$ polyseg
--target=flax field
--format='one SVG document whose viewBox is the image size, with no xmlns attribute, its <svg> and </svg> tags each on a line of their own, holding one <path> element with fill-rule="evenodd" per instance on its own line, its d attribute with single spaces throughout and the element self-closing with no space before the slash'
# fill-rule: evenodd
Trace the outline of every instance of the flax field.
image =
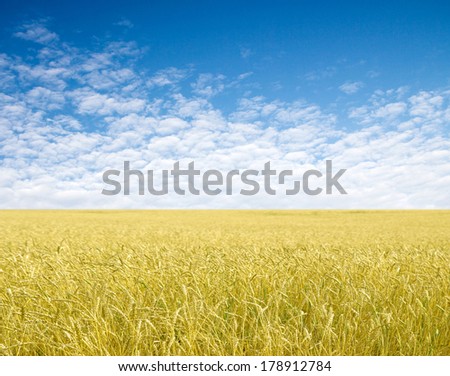
<svg viewBox="0 0 450 376">
<path fill-rule="evenodd" d="M 0 211 L 0 355 L 450 355 L 450 211 L 173 211 Z"/>
</svg>

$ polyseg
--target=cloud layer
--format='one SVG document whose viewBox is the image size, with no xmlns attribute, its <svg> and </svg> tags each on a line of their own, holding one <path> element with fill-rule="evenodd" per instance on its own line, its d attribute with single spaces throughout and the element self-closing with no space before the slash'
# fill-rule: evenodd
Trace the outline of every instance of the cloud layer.
<svg viewBox="0 0 450 376">
<path fill-rule="evenodd" d="M 199 72 L 193 67 L 167 67 L 153 73 L 140 68 L 139 60 L 144 52 L 135 42 L 108 42 L 94 50 L 83 49 L 63 42 L 57 34 L 49 30 L 43 21 L 27 23 L 13 35 L 33 45 L 27 57 L 0 53 L 0 208 L 7 208 L 249 208 L 450 208 L 450 162 L 449 124 L 450 120 L 450 91 L 443 89 L 415 92 L 402 88 L 375 91 L 366 104 L 356 106 L 350 103 L 335 113 L 303 100 L 289 102 L 270 99 L 253 92 L 236 98 L 233 110 L 223 110 L 216 100 L 253 77 L 249 71 L 235 77 L 227 77 L 222 73 Z M 172 194 L 164 197 L 130 195 L 109 197 L 101 195 L 103 171 L 110 168 L 121 169 L 125 160 L 129 160 L 134 168 L 142 170 L 168 168 L 178 159 L 185 165 L 193 160 L 200 169 L 214 168 L 224 170 L 254 168 L 261 169 L 266 161 L 272 161 L 273 166 L 301 172 L 309 168 L 323 169 L 327 159 L 332 159 L 335 166 L 348 170 L 341 180 L 349 195 L 293 196 L 260 194 L 256 196 L 179 196 Z M 342 92 L 354 95 L 364 84 L 350 81 L 339 87 Z M 133 26 L 122 20 L 117 25 L 128 27 Z"/>
</svg>

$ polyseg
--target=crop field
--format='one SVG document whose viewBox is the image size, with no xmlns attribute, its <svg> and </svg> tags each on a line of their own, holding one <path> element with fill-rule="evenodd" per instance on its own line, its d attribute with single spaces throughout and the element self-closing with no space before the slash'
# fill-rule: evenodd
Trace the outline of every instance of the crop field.
<svg viewBox="0 0 450 376">
<path fill-rule="evenodd" d="M 450 211 L 266 211 L 0 211 L 0 355 L 450 355 Z"/>
</svg>

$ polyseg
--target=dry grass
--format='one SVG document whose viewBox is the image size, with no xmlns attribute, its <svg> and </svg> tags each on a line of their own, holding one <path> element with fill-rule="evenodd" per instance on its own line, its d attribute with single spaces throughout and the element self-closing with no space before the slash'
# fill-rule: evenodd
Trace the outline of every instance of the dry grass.
<svg viewBox="0 0 450 376">
<path fill-rule="evenodd" d="M 450 211 L 371 212 L 357 211 L 134 211 L 2 211 L 0 217 L 0 354 L 7 355 L 450 355 Z"/>
</svg>

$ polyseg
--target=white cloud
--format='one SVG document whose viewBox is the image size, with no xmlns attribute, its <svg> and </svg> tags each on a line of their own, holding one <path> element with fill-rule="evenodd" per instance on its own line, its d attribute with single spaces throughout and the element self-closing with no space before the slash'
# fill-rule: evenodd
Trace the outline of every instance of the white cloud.
<svg viewBox="0 0 450 376">
<path fill-rule="evenodd" d="M 150 88 L 155 87 L 162 87 L 176 84 L 186 78 L 188 73 L 186 70 L 174 68 L 175 67 L 168 67 L 170 68 L 163 69 L 159 71 L 149 79 L 148 78 L 147 84 Z"/>
<path fill-rule="evenodd" d="M 143 54 L 146 49 L 139 48 L 136 42 L 132 41 L 114 41 L 106 44 L 105 48 L 105 52 L 117 58 L 134 58 L 139 56 Z"/>
<path fill-rule="evenodd" d="M 381 75 L 380 74 L 378 71 L 371 70 L 367 72 L 367 76 L 370 78 L 375 78 Z"/>
<path fill-rule="evenodd" d="M 197 207 L 367 208 L 444 208 L 450 206 L 448 190 L 450 172 L 449 109 L 450 91 L 438 90 L 412 93 L 403 88 L 376 91 L 367 102 L 348 110 L 348 119 L 307 101 L 270 100 L 260 96 L 238 98 L 236 107 L 227 112 L 221 111 L 212 99 L 248 76 L 246 72 L 227 82 L 225 75 L 206 73 L 192 77 L 192 70 L 170 67 L 149 75 L 134 64 L 143 51 L 134 42 L 113 42 L 91 51 L 52 43 L 59 39 L 52 31 L 28 27 L 20 31 L 19 37 L 44 43 L 34 60 L 0 54 L 0 151 L 0 208 L 29 208 L 96 207 L 100 208 Z M 130 160 L 133 168 L 170 168 L 177 159 L 184 166 L 193 159 L 199 169 L 215 168 L 225 171 L 237 168 L 261 168 L 268 159 L 279 168 L 293 169 L 297 174 L 312 166 L 323 170 L 326 159 L 332 159 L 336 168 L 348 168 L 341 183 L 350 194 L 317 197 L 276 195 L 197 197 L 172 195 L 155 198 L 151 196 L 101 196 L 102 172 L 107 168 L 122 168 L 124 160 Z M 350 95 L 362 88 L 362 82 L 348 82 L 339 88 Z M 350 119 L 353 127 L 343 128 Z"/>
<path fill-rule="evenodd" d="M 134 25 L 129 19 L 123 18 L 114 24 L 117 26 L 121 26 L 130 29 L 134 27 Z"/>
<path fill-rule="evenodd" d="M 99 90 L 110 90 L 114 88 L 119 86 L 122 90 L 128 85 L 132 83 L 136 78 L 132 70 L 127 68 L 117 69 L 119 70 L 110 69 L 94 70 L 83 76 L 82 79 L 93 88 Z"/>
<path fill-rule="evenodd" d="M 63 90 L 67 85 L 67 79 L 71 77 L 74 74 L 69 69 L 62 67 L 50 67 L 42 65 L 38 65 L 32 66 L 28 64 L 19 63 L 11 68 L 18 73 L 18 77 L 24 84 L 45 86 L 48 88 L 53 88 L 59 90 Z"/>
<path fill-rule="evenodd" d="M 43 87 L 37 86 L 32 89 L 26 93 L 25 97 L 28 104 L 33 107 L 39 109 L 55 110 L 62 108 L 65 102 L 65 96 L 60 92 L 55 92 Z"/>
<path fill-rule="evenodd" d="M 65 115 L 56 115 L 50 120 L 62 128 L 71 131 L 81 131 L 83 127 L 79 120 L 71 116 Z"/>
<path fill-rule="evenodd" d="M 215 75 L 208 73 L 203 73 L 199 75 L 199 76 L 196 82 L 191 85 L 194 93 L 204 97 L 211 97 L 221 92 L 225 89 L 225 83 L 224 85 L 225 76 L 221 74 Z"/>
<path fill-rule="evenodd" d="M 317 70 L 313 71 L 310 72 L 305 75 L 305 79 L 309 81 L 315 81 L 323 79 L 332 77 L 336 74 L 337 70 L 336 67 L 331 66 L 325 68 L 321 70 Z"/>
<path fill-rule="evenodd" d="M 243 80 L 251 76 L 252 74 L 253 76 L 253 72 L 248 72 L 240 74 L 237 78 L 239 81 L 242 80 Z"/>
<path fill-rule="evenodd" d="M 252 50 L 249 48 L 242 47 L 240 50 L 240 54 L 242 58 L 246 59 L 250 57 L 252 54 Z"/>
<path fill-rule="evenodd" d="M 443 97 L 440 95 L 435 95 L 432 93 L 422 91 L 422 92 L 412 96 L 409 100 L 412 106 L 410 111 L 411 115 L 426 117 L 431 117 L 437 114 L 439 114 L 439 110 L 442 105 L 443 101 Z"/>
<path fill-rule="evenodd" d="M 173 134 L 178 132 L 189 127 L 189 123 L 182 119 L 175 117 L 168 117 L 170 118 L 166 118 L 159 121 L 158 129 L 158 133 L 161 134 Z"/>
<path fill-rule="evenodd" d="M 87 114 L 110 115 L 117 113 L 119 114 L 136 113 L 143 111 L 146 103 L 143 99 L 135 98 L 131 98 L 129 99 L 112 97 L 89 90 L 76 90 L 69 94 L 77 105 L 78 111 L 82 114 Z"/>
<path fill-rule="evenodd" d="M 20 31 L 14 33 L 14 36 L 25 40 L 32 41 L 37 43 L 46 45 L 59 40 L 59 38 L 57 34 L 48 30 L 42 22 L 33 22 L 23 25 Z"/>
<path fill-rule="evenodd" d="M 358 81 L 356 82 L 349 82 L 342 84 L 339 88 L 343 93 L 348 94 L 353 94 L 359 91 L 364 85 L 362 82 Z"/>
<path fill-rule="evenodd" d="M 395 117 L 405 112 L 407 108 L 406 104 L 401 102 L 398 102 L 394 103 L 390 103 L 384 106 L 379 108 L 374 112 L 374 116 L 377 117 L 382 118 L 391 117 Z"/>
</svg>

